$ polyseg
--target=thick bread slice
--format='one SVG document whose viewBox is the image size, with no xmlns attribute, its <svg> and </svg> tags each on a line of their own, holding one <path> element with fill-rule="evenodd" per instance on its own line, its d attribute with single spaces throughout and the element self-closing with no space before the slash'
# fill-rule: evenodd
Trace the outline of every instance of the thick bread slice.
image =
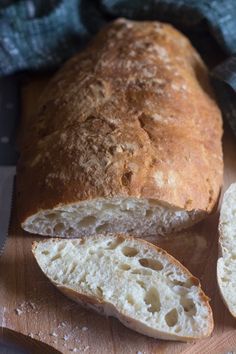
<svg viewBox="0 0 236 354">
<path fill-rule="evenodd" d="M 140 333 L 156 338 L 185 341 L 209 336 L 213 328 L 213 319 L 209 301 L 201 289 L 198 279 L 192 276 L 190 272 L 176 260 L 163 250 L 143 240 L 117 235 L 100 235 L 87 238 L 72 240 L 50 240 L 34 243 L 33 252 L 38 263 L 44 273 L 63 293 L 84 306 L 89 307 L 103 314 L 116 317 L 126 326 Z"/>
<path fill-rule="evenodd" d="M 74 237 L 109 232 L 127 233 L 142 237 L 168 233 L 189 227 L 212 212 L 217 201 L 222 180 L 223 169 L 221 143 L 222 127 L 221 116 L 209 83 L 207 69 L 198 54 L 187 39 L 170 25 L 156 22 L 137 22 L 120 19 L 108 25 L 97 35 L 86 49 L 67 62 L 52 80 L 41 98 L 32 126 L 25 137 L 18 169 L 17 185 L 19 217 L 23 228 L 28 232 L 51 236 Z"/>
<path fill-rule="evenodd" d="M 219 230 L 220 237 L 219 238 L 219 245 L 220 257 L 217 262 L 217 278 L 220 291 L 224 301 L 229 310 L 234 317 L 236 317 L 236 183 L 233 183 L 227 190 L 224 195 L 220 213 Z"/>
</svg>

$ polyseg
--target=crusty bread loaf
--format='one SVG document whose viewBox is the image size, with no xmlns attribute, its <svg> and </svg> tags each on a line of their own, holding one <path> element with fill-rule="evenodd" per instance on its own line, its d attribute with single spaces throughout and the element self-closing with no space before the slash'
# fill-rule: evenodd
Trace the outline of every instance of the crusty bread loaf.
<svg viewBox="0 0 236 354">
<path fill-rule="evenodd" d="M 219 245 L 220 257 L 217 263 L 217 278 L 220 291 L 223 299 L 226 305 L 233 316 L 236 317 L 236 183 L 234 183 L 227 190 L 224 195 L 220 213 L 219 232 L 220 236 L 219 241 Z"/>
<path fill-rule="evenodd" d="M 82 305 L 90 307 L 105 315 L 117 317 L 124 325 L 140 333 L 156 338 L 185 341 L 209 336 L 213 328 L 213 320 L 209 300 L 202 291 L 198 281 L 190 272 L 171 256 L 161 249 L 143 240 L 117 235 L 99 235 L 73 240 L 56 239 L 39 242 L 35 242 L 33 246 L 33 252 L 40 267 L 46 275 L 63 293 Z"/>
<path fill-rule="evenodd" d="M 126 232 L 139 236 L 163 234 L 187 227 L 201 219 L 213 210 L 218 197 L 222 179 L 221 116 L 209 85 L 207 70 L 199 56 L 186 38 L 170 25 L 156 22 L 136 22 L 120 19 L 109 25 L 97 35 L 85 51 L 68 61 L 52 80 L 41 98 L 38 110 L 33 124 L 25 138 L 18 170 L 18 209 L 22 227 L 29 232 L 53 236 L 74 237 L 104 232 Z"/>
</svg>

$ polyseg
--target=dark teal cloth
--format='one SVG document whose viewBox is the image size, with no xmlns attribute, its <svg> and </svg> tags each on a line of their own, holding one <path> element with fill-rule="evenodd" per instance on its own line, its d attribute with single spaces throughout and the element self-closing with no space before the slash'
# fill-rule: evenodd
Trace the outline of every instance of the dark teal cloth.
<svg viewBox="0 0 236 354">
<path fill-rule="evenodd" d="M 222 61 L 218 67 L 213 70 L 212 74 L 220 102 L 224 113 L 236 135 L 236 4 L 236 0 L 20 0 L 16 1 L 10 0 L 0 0 L 0 76 L 24 70 L 41 70 L 57 67 L 68 58 L 83 47 L 91 36 L 95 34 L 104 24 L 120 16 L 138 20 L 156 20 L 170 22 L 189 36 L 206 61 L 210 57 L 221 54 Z"/>
</svg>

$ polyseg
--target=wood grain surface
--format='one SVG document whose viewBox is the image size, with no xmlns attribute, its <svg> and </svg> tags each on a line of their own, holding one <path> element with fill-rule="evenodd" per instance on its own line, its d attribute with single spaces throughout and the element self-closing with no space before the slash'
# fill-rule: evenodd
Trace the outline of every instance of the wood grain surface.
<svg viewBox="0 0 236 354">
<path fill-rule="evenodd" d="M 178 259 L 196 276 L 200 278 L 204 290 L 211 299 L 215 323 L 215 328 L 213 334 L 210 338 L 192 343 L 182 343 L 157 340 L 140 335 L 126 328 L 115 319 L 111 318 L 106 318 L 83 309 L 65 297 L 52 286 L 39 269 L 31 253 L 31 245 L 34 240 L 40 238 L 22 231 L 19 225 L 15 206 L 13 206 L 10 230 L 4 254 L 0 259 L 0 336 L 17 342 L 17 332 L 28 336 L 30 341 L 21 336 L 18 342 L 29 348 L 29 353 L 53 353 L 57 351 L 41 346 L 41 342 L 49 345 L 62 353 L 90 353 L 94 354 L 131 353 L 145 354 L 152 353 L 169 353 L 173 354 L 182 353 L 210 353 L 214 354 L 225 353 L 236 348 L 236 321 L 230 315 L 220 297 L 216 282 L 217 241 L 218 237 L 217 227 L 219 211 L 190 230 L 172 236 L 167 239 L 160 240 L 156 243 L 165 249 Z M 22 123 L 22 132 L 26 129 L 35 107 L 39 95 L 45 84 L 45 79 L 37 79 L 25 85 L 23 90 Z M 229 129 L 225 126 L 224 142 L 224 156 L 225 170 L 223 191 L 231 182 L 236 181 L 236 141 Z M 31 341 L 36 338 L 37 342 Z"/>
</svg>

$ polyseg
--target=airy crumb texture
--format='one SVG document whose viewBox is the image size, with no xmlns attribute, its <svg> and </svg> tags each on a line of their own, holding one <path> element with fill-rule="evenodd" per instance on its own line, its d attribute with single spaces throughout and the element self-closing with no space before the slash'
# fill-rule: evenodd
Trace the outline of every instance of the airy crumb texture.
<svg viewBox="0 0 236 354">
<path fill-rule="evenodd" d="M 221 257 L 218 259 L 217 266 L 217 275 L 218 283 L 223 299 L 232 315 L 236 318 L 236 183 L 233 183 L 228 189 L 225 193 L 223 199 L 220 215 L 219 230 L 220 235 L 219 242 L 220 253 Z"/>
<path fill-rule="evenodd" d="M 199 211 L 193 211 L 177 210 L 173 207 L 161 205 L 158 201 L 145 199 L 125 198 L 107 198 L 67 205 L 49 210 L 43 210 L 28 218 L 26 222 L 22 224 L 23 228 L 29 232 L 44 235 L 64 237 L 74 237 L 90 235 L 94 235 L 98 233 L 127 233 L 140 237 L 161 235 L 189 227 L 197 221 L 203 218 L 205 214 Z"/>
<path fill-rule="evenodd" d="M 170 25 L 153 21 L 137 22 L 118 18 L 99 32 L 85 50 L 69 60 L 52 79 L 40 99 L 35 115 L 22 140 L 21 153 L 17 174 L 18 215 L 22 226 L 27 231 L 44 235 L 65 237 L 90 235 L 99 232 L 127 233 L 142 237 L 175 231 L 188 227 L 213 211 L 217 201 L 222 181 L 223 170 L 221 140 L 222 130 L 222 120 L 209 82 L 207 69 L 188 39 Z"/>
<path fill-rule="evenodd" d="M 162 250 L 145 241 L 119 235 L 100 235 L 82 239 L 70 240 L 50 240 L 34 243 L 33 252 L 39 265 L 48 278 L 65 294 L 82 305 L 92 308 L 101 313 L 117 317 L 123 324 L 140 333 L 156 338 L 175 340 L 189 340 L 206 337 L 211 334 L 213 327 L 212 311 L 209 305 L 209 300 L 202 291 L 198 280 L 185 268 L 179 262 Z"/>
</svg>

